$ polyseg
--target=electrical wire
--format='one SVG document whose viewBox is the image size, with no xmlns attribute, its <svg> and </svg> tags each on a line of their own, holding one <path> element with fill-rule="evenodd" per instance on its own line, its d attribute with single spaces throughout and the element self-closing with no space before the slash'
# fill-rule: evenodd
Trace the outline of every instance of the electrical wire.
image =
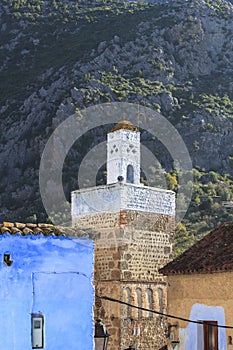
<svg viewBox="0 0 233 350">
<path fill-rule="evenodd" d="M 157 314 L 163 316 L 179 320 L 191 323 L 200 324 L 204 325 L 202 324 L 208 325 L 214 327 L 228 329 L 233 329 L 233 326 L 220 325 L 216 324 L 208 324 L 208 322 L 204 321 L 197 321 L 188 319 L 178 316 L 168 314 L 164 313 L 154 310 L 141 307 L 128 303 L 118 299 L 113 298 L 106 296 L 99 296 L 97 295 L 98 298 L 109 301 L 115 302 L 120 304 L 125 305 L 129 307 L 138 309 L 144 311 Z"/>
</svg>

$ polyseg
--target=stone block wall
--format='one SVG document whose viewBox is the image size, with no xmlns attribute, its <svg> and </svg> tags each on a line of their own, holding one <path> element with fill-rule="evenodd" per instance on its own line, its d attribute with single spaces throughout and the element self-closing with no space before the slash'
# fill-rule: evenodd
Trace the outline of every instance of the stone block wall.
<svg viewBox="0 0 233 350">
<path fill-rule="evenodd" d="M 159 268 L 165 265 L 172 257 L 172 248 L 174 232 L 174 218 L 167 215 L 136 212 L 120 212 L 121 220 L 121 228 L 124 232 L 126 244 L 122 244 L 120 248 L 121 254 L 121 280 L 129 281 L 145 281 L 143 282 L 153 281 L 159 283 L 164 281 L 164 277 L 158 272 Z"/>
<path fill-rule="evenodd" d="M 96 280 L 95 284 L 96 296 L 96 300 L 94 314 L 95 318 L 100 317 L 103 321 L 107 328 L 108 333 L 110 334 L 108 346 L 108 350 L 115 350 L 120 349 L 121 325 L 121 313 L 120 304 L 110 302 L 106 300 L 100 299 L 99 296 L 110 296 L 116 299 L 120 299 L 121 291 L 121 286 L 119 281 L 100 281 Z"/>
<path fill-rule="evenodd" d="M 139 350 L 158 350 L 165 344 L 165 319 L 157 315 L 116 303 L 97 298 L 104 295 L 136 305 L 162 312 L 166 311 L 167 292 L 166 287 L 166 278 L 157 271 L 172 258 L 172 248 L 175 224 L 174 217 L 167 215 L 123 210 L 115 213 L 93 213 L 77 219 L 76 226 L 94 229 L 97 233 L 95 243 L 95 278 L 96 298 L 95 317 L 101 317 L 111 335 L 108 350 L 123 350 L 131 344 L 137 346 Z"/>
<path fill-rule="evenodd" d="M 114 279 L 128 281 L 145 281 L 143 282 L 153 281 L 159 283 L 164 281 L 164 276 L 157 271 L 172 258 L 172 248 L 174 232 L 174 217 L 168 216 L 169 215 L 135 212 L 122 211 L 117 213 L 103 213 L 91 214 L 79 219 L 76 225 L 80 227 L 85 227 L 94 229 L 97 233 L 95 243 L 95 277 L 101 280 L 110 280 Z"/>
<path fill-rule="evenodd" d="M 108 280 L 109 281 L 120 280 L 120 274 L 121 276 L 120 267 L 120 254 L 119 250 L 116 246 L 115 248 L 96 248 L 95 253 L 95 280 L 104 281 Z"/>
<path fill-rule="evenodd" d="M 167 289 L 165 283 L 161 284 L 153 283 L 128 283 L 113 281 L 110 282 L 96 281 L 96 298 L 95 317 L 100 317 L 103 319 L 108 331 L 111 335 L 109 339 L 108 350 L 123 350 L 127 348 L 131 345 L 141 350 L 159 350 L 166 342 L 165 336 L 166 330 L 165 318 L 159 315 L 129 307 L 118 303 L 111 302 L 107 300 L 99 299 L 98 296 L 102 295 L 106 295 L 125 302 L 131 304 L 160 312 L 166 312 Z"/>
<path fill-rule="evenodd" d="M 130 308 L 125 305 L 121 305 L 121 345 L 120 349 L 125 349 L 131 345 L 142 350 L 159 350 L 165 343 L 165 330 L 166 332 L 165 318 L 157 314 L 144 311 L 134 308 Z M 135 305 L 148 309 L 152 309 L 162 313 L 166 311 L 167 289 L 165 283 L 161 284 L 153 283 L 125 283 L 121 285 L 122 300 Z"/>
</svg>

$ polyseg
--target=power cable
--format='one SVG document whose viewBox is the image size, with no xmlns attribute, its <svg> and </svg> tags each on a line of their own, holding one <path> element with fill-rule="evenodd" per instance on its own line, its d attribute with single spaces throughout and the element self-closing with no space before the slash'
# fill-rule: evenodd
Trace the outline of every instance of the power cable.
<svg viewBox="0 0 233 350">
<path fill-rule="evenodd" d="M 167 317 L 191 323 L 200 324 L 204 325 L 203 324 L 215 327 L 227 329 L 233 329 L 233 326 L 229 326 L 214 324 L 209 324 L 205 321 L 197 321 L 188 319 L 178 316 L 167 314 L 157 311 L 154 310 L 141 307 L 125 302 L 118 299 L 113 298 L 106 296 L 99 296 L 97 295 L 98 298 L 114 302 L 134 308 L 144 311 L 145 311 Z"/>
</svg>

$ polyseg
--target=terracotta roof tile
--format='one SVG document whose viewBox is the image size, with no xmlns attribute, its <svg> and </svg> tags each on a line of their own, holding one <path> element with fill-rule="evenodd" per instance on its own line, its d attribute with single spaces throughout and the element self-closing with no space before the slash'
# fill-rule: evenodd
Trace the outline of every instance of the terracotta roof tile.
<svg viewBox="0 0 233 350">
<path fill-rule="evenodd" d="M 1 227 L 0 230 L 2 235 L 3 234 L 7 232 L 11 233 L 11 230 L 8 228 L 4 226 L 5 227 Z"/>
<path fill-rule="evenodd" d="M 2 224 L 6 227 L 12 227 L 15 225 L 13 223 L 9 222 L 5 222 Z"/>
<path fill-rule="evenodd" d="M 20 223 L 16 222 L 15 225 L 17 228 L 21 229 L 27 226 L 25 225 L 27 224 L 21 223 Z"/>
<path fill-rule="evenodd" d="M 26 227 L 31 228 L 29 229 L 33 229 L 37 227 L 37 224 L 31 223 L 26 223 Z"/>
<path fill-rule="evenodd" d="M 33 234 L 33 230 L 29 229 L 31 228 L 25 227 L 21 232 L 22 235 L 25 236 L 31 234 Z"/>
<path fill-rule="evenodd" d="M 200 273 L 214 272 L 221 271 L 233 271 L 233 222 L 228 222 L 220 225 L 212 231 L 201 240 L 196 243 L 186 251 L 162 268 L 160 272 L 166 275 L 177 274 Z"/>
<path fill-rule="evenodd" d="M 19 230 L 17 227 L 11 227 L 10 229 L 10 233 L 12 234 L 16 234 L 20 231 Z"/>
<path fill-rule="evenodd" d="M 41 224 L 27 223 L 21 223 L 17 222 L 15 223 L 7 222 L 3 222 L 0 226 L 0 235 L 7 233 L 11 235 L 20 234 L 23 236 L 30 235 L 37 235 L 42 234 L 45 236 L 57 236 L 76 237 L 80 237 L 80 238 L 84 237 L 94 239 L 99 235 L 93 230 L 85 229 L 78 229 L 74 227 L 65 227 L 55 226 L 51 224 L 39 223 Z"/>
<path fill-rule="evenodd" d="M 43 232 L 41 228 L 37 227 L 33 229 L 34 235 L 43 234 Z"/>
</svg>

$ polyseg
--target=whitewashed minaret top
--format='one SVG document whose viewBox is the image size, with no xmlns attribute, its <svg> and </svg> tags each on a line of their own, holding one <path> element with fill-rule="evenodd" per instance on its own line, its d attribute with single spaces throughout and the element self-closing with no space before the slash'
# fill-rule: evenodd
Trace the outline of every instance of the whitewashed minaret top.
<svg viewBox="0 0 233 350">
<path fill-rule="evenodd" d="M 140 133 L 131 123 L 126 121 L 121 121 L 123 122 L 118 123 L 112 131 L 108 133 L 107 138 L 107 184 L 117 183 L 119 180 L 124 183 L 131 183 L 136 185 L 140 185 Z"/>
</svg>

